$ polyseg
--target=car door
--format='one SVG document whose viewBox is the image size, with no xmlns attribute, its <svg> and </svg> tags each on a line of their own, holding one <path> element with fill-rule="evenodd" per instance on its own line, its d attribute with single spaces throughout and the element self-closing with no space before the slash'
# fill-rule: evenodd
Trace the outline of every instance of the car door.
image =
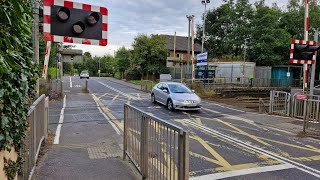
<svg viewBox="0 0 320 180">
<path fill-rule="evenodd" d="M 155 87 L 154 92 L 154 93 L 156 101 L 161 101 L 160 94 L 161 96 L 162 89 L 161 91 L 162 87 L 162 83 L 160 83 Z"/>
<path fill-rule="evenodd" d="M 164 104 L 168 103 L 166 102 L 168 98 L 169 94 L 169 90 L 167 85 L 165 84 L 163 84 L 162 87 L 160 98 L 161 98 L 161 102 Z M 165 90 L 166 88 L 167 92 L 162 91 Z"/>
</svg>

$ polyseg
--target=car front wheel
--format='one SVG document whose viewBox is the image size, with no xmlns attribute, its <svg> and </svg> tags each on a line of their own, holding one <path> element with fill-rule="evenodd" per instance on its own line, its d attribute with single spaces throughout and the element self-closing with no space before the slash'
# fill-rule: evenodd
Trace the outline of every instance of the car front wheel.
<svg viewBox="0 0 320 180">
<path fill-rule="evenodd" d="M 151 101 L 152 103 L 156 103 L 155 96 L 153 93 L 151 96 Z"/>
<path fill-rule="evenodd" d="M 171 99 L 169 99 L 167 103 L 167 106 L 168 110 L 173 111 L 174 110 L 174 106 L 173 103 Z"/>
</svg>

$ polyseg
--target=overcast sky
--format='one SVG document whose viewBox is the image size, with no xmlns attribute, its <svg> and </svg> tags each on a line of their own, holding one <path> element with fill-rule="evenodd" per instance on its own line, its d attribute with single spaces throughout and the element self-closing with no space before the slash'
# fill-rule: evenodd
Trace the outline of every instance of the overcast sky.
<svg viewBox="0 0 320 180">
<path fill-rule="evenodd" d="M 71 1 L 107 7 L 109 11 L 108 24 L 109 22 L 108 37 L 108 46 L 104 47 L 97 46 L 79 45 L 75 48 L 81 49 L 85 52 L 88 51 L 95 56 L 102 56 L 106 54 L 113 55 L 114 51 L 123 46 L 130 48 L 134 38 L 139 34 L 169 34 L 173 35 L 175 31 L 178 35 L 187 36 L 188 32 L 188 21 L 185 15 L 195 15 L 195 24 L 201 23 L 201 17 L 205 7 L 201 4 L 201 0 L 97 0 L 93 1 L 87 0 L 71 0 Z M 285 7 L 288 0 L 266 0 L 266 4 L 270 5 L 273 3 L 277 3 L 279 7 Z M 222 0 L 211 0 L 211 3 L 206 7 L 209 9 L 221 5 Z M 257 0 L 250 0 L 251 4 Z"/>
</svg>

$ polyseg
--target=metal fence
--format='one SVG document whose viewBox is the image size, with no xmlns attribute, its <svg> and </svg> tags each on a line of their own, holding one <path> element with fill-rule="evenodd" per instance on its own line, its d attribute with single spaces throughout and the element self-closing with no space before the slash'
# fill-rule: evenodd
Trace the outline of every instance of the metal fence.
<svg viewBox="0 0 320 180">
<path fill-rule="evenodd" d="M 141 90 L 147 92 L 151 92 L 152 88 L 157 84 L 157 82 L 146 80 L 141 82 L 143 82 L 141 85 Z"/>
<path fill-rule="evenodd" d="M 189 178 L 189 158 L 188 133 L 181 128 L 144 112 L 130 105 L 125 104 L 124 109 L 124 150 L 123 159 L 128 156 L 135 165 L 142 175 L 144 179 L 169 179 L 176 180 L 174 179 L 185 180 Z"/>
<path fill-rule="evenodd" d="M 290 93 L 282 91 L 271 91 L 270 94 L 270 102 L 269 113 L 274 114 L 282 115 L 287 116 L 291 115 L 290 114 L 290 113 L 291 94 Z"/>
<path fill-rule="evenodd" d="M 222 85 L 233 86 L 238 87 L 236 86 L 243 87 L 279 87 L 283 88 L 296 87 L 300 87 L 302 83 L 302 80 L 298 79 L 276 79 L 256 78 L 252 79 L 248 78 L 236 77 L 237 78 L 223 77 L 215 77 L 217 78 L 200 79 L 196 79 L 196 81 L 200 81 L 206 84 L 207 85 L 216 85 L 214 86 Z"/>
<path fill-rule="evenodd" d="M 296 97 L 300 94 L 298 93 L 293 95 L 292 101 L 293 103 L 291 116 L 297 118 L 304 119 L 304 130 L 305 132 L 310 130 L 313 131 L 320 131 L 320 96 L 312 95 L 304 95 L 307 97 L 304 99 L 299 99 Z"/>
<path fill-rule="evenodd" d="M 28 114 L 27 119 L 28 126 L 26 136 L 24 140 L 25 145 L 21 152 L 22 156 L 23 165 L 22 166 L 22 173 L 19 178 L 24 180 L 31 179 L 37 160 L 40 150 L 42 143 L 47 136 L 48 128 L 48 122 L 49 98 L 43 95 L 37 99 L 32 105 L 29 110 Z"/>
</svg>

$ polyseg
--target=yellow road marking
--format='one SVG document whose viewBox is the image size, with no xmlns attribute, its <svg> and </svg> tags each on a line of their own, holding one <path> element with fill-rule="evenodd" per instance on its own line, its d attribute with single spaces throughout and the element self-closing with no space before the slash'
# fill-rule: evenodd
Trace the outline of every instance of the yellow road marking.
<svg viewBox="0 0 320 180">
<path fill-rule="evenodd" d="M 271 145 L 259 139 L 255 136 L 248 133 L 236 127 L 230 123 L 229 123 L 217 118 L 209 118 L 197 116 L 194 115 L 194 117 L 197 117 L 209 120 L 214 121 L 214 120 L 226 125 L 227 126 L 237 131 L 241 134 L 246 136 L 258 142 L 267 146 L 271 146 Z"/>
<path fill-rule="evenodd" d="M 220 165 L 224 167 L 230 167 L 231 165 L 219 154 L 210 146 L 209 147 L 208 143 L 199 137 L 198 136 L 194 136 L 191 138 L 199 142 L 212 156 L 216 158 L 216 160 L 211 161 L 216 164 Z"/>
<path fill-rule="evenodd" d="M 119 97 L 119 94 L 118 93 L 115 97 L 114 95 L 114 98 L 111 100 L 114 101 Z"/>
<path fill-rule="evenodd" d="M 195 171 L 189 172 L 190 177 L 191 176 L 194 176 L 199 173 L 205 173 L 207 174 L 221 172 L 231 171 L 245 169 L 261 167 L 265 166 L 274 165 L 278 165 L 282 164 L 281 162 L 274 160 L 268 160 L 268 161 L 260 163 L 248 163 L 244 164 L 234 165 L 230 167 L 221 167 L 199 170 L 200 171 Z"/>
<path fill-rule="evenodd" d="M 296 158 L 292 158 L 293 160 L 302 161 L 319 161 L 320 159 L 320 155 L 316 155 L 318 156 L 303 157 Z"/>
<path fill-rule="evenodd" d="M 103 112 L 110 118 L 110 120 L 114 122 L 118 127 L 119 128 L 123 131 L 124 131 L 124 124 L 122 123 L 118 120 L 117 119 L 112 113 L 110 109 L 103 104 L 101 100 L 96 97 L 97 96 L 93 94 L 93 97 L 96 101 L 100 107 Z"/>
</svg>

